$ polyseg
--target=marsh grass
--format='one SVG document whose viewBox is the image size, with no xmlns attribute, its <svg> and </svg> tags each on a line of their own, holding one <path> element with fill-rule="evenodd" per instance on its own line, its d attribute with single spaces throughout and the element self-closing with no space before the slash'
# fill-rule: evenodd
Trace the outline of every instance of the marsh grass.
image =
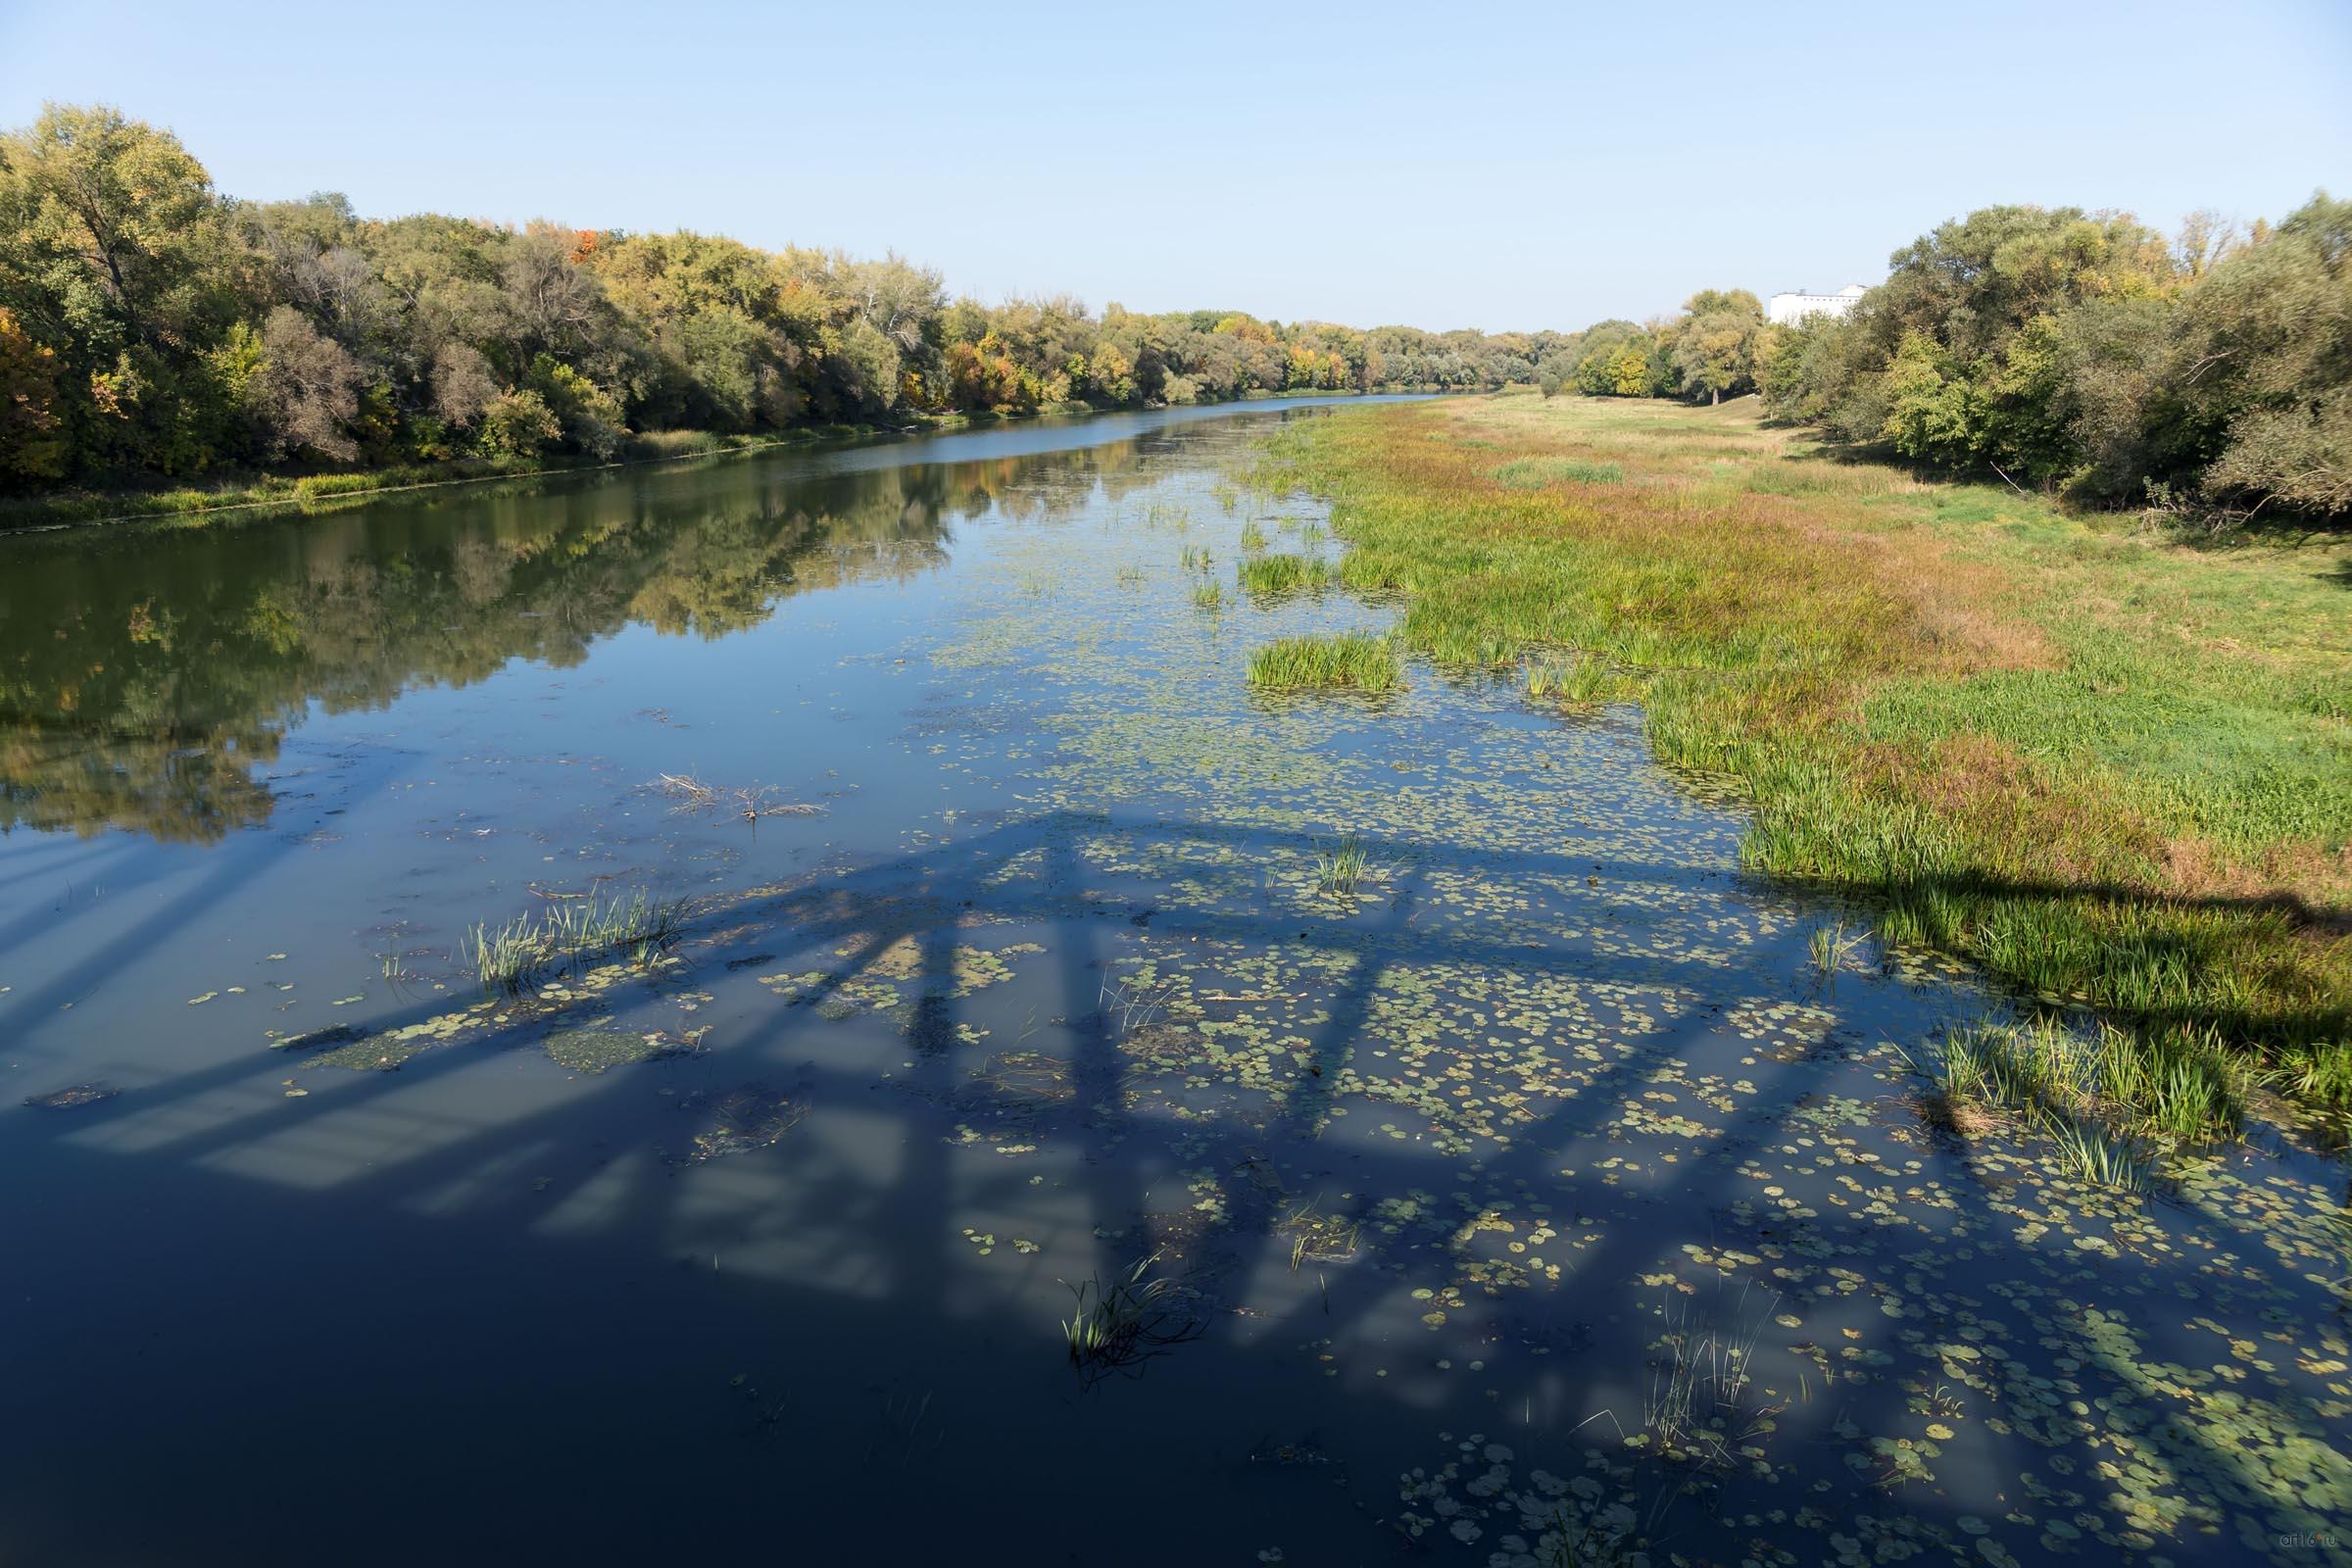
<svg viewBox="0 0 2352 1568">
<path fill-rule="evenodd" d="M 1268 540 L 1264 530 L 1257 521 L 1251 520 L 1245 523 L 1240 531 L 1238 543 L 1240 549 L 1247 553 L 1261 552 L 1267 548 Z"/>
<path fill-rule="evenodd" d="M 1318 559 L 1295 554 L 1256 555 L 1242 562 L 1237 568 L 1237 579 L 1241 588 L 1255 595 L 1274 596 L 1328 587 L 1335 579 L 1335 572 L 1328 564 Z"/>
<path fill-rule="evenodd" d="M 1516 459 L 1497 467 L 1494 474 L 1496 483 L 1509 490 L 1534 490 L 1559 484 L 1618 484 L 1624 481 L 1624 469 L 1619 464 L 1565 458 Z"/>
<path fill-rule="evenodd" d="M 1644 1401 L 1641 1443 L 1664 1458 L 1692 1463 L 1708 1470 L 1724 1470 L 1761 1459 L 1760 1440 L 1772 1431 L 1785 1404 L 1758 1404 L 1754 1398 L 1754 1362 L 1762 1333 L 1781 1299 L 1775 1292 L 1753 1311 L 1744 1289 L 1728 1325 L 1700 1316 L 1690 1298 L 1674 1295 L 1662 1310 L 1668 1327 L 1655 1346 L 1652 1383 Z"/>
<path fill-rule="evenodd" d="M 1175 981 L 1157 981 L 1142 976 L 1125 976 L 1099 988 L 1099 998 L 1105 1018 L 1116 1036 L 1124 1036 L 1154 1024 L 1182 991 Z"/>
<path fill-rule="evenodd" d="M 1250 657 L 1247 675 L 1250 685 L 1272 691 L 1340 690 L 1379 693 L 1395 690 L 1402 684 L 1401 666 L 1393 641 L 1366 633 L 1347 633 L 1330 636 L 1304 636 L 1281 639 L 1257 649 Z"/>
<path fill-rule="evenodd" d="M 1847 968 L 1856 955 L 1861 952 L 1870 935 L 1868 931 L 1848 927 L 1841 918 L 1827 925 L 1815 927 L 1808 939 L 1809 956 L 1816 970 L 1824 976 L 1833 975 Z"/>
<path fill-rule="evenodd" d="M 2352 539 L 2322 537 L 2183 546 L 2117 519 L 2073 516 L 2007 488 L 1921 483 L 1896 468 L 1813 456 L 1791 433 L 1763 429 L 1751 408 L 1690 410 L 1658 404 L 1509 396 L 1348 412 L 1275 432 L 1262 485 L 1330 497 L 1348 589 L 1400 598 L 1402 644 L 1451 669 L 1512 669 L 1547 649 L 1577 648 L 1641 692 L 1651 746 L 1666 764 L 1729 783 L 1754 804 L 1742 860 L 1754 870 L 1870 902 L 1879 941 L 1961 955 L 2033 998 L 2092 1007 L 2152 1057 L 2176 1031 L 2200 1028 L 2292 1095 L 2340 1111 L 2352 1104 L 2352 884 L 2339 847 L 2352 841 L 2352 737 L 2343 730 L 2341 648 L 2352 643 Z M 1615 464 L 1626 482 L 1516 489 L 1496 479 L 1497 463 L 1523 462 Z M 1570 666 L 1540 665 L 1544 693 Z"/>
<path fill-rule="evenodd" d="M 1531 698 L 1552 700 L 1573 705 L 1590 705 L 1624 693 L 1627 685 L 1602 661 L 1581 653 L 1549 651 L 1528 656 L 1523 664 L 1524 689 Z"/>
<path fill-rule="evenodd" d="M 1161 1254 L 1155 1251 L 1106 1279 L 1098 1273 L 1079 1284 L 1064 1283 L 1074 1296 L 1073 1315 L 1060 1323 L 1069 1362 L 1089 1389 L 1110 1375 L 1140 1376 L 1147 1361 L 1176 1345 L 1200 1337 L 1204 1325 L 1178 1305 L 1170 1278 L 1149 1275 Z"/>
<path fill-rule="evenodd" d="M 1217 611 L 1223 606 L 1223 593 L 1221 585 L 1212 579 L 1196 583 L 1191 590 L 1191 601 L 1198 608 L 1208 611 Z"/>
<path fill-rule="evenodd" d="M 2013 1113 L 2055 1132 L 2079 1125 L 2121 1130 L 2129 1143 L 2154 1139 L 2175 1147 L 2199 1147 L 2235 1136 L 2245 1120 L 2244 1068 L 2230 1055 L 2214 1032 L 2191 1027 L 2138 1035 L 2102 1023 L 2082 1032 L 2045 1015 L 2021 1024 L 1982 1023 L 1945 1032 L 1936 1076 L 1946 1102 L 1976 1103 Z"/>
<path fill-rule="evenodd" d="M 599 894 L 552 905 L 535 915 L 524 914 L 497 928 L 478 923 L 469 934 L 466 948 L 482 986 L 514 996 L 533 988 L 552 974 L 575 974 L 597 960 L 618 956 L 644 966 L 674 943 L 683 925 L 685 901 L 656 901 L 643 889 L 608 902 Z"/>
<path fill-rule="evenodd" d="M 1327 895 L 1352 895 L 1371 868 L 1368 853 L 1358 839 L 1350 836 L 1329 849 L 1317 852 L 1314 858 L 1318 892 Z"/>
</svg>

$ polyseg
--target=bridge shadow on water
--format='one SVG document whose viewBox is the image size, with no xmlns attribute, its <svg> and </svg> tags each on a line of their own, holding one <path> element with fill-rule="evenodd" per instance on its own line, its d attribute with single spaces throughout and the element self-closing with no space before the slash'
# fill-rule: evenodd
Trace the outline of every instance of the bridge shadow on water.
<svg viewBox="0 0 2352 1568">
<path fill-rule="evenodd" d="M 1279 1545 L 1290 1562 L 1360 1562 L 1460 1547 L 1443 1525 L 1418 1544 L 1399 1532 L 1398 1471 L 1455 1461 L 1471 1433 L 1564 1477 L 1642 1426 L 1663 1301 L 1758 1340 L 1755 1405 L 1783 1404 L 1756 1467 L 1716 1478 L 1652 1460 L 1606 1487 L 1659 1512 L 1662 1545 L 1727 1560 L 1753 1540 L 1820 1544 L 1794 1510 L 1891 1515 L 1960 1553 L 1975 1526 L 2039 1494 L 2020 1477 L 2106 1443 L 2100 1396 L 2148 1397 L 2143 1364 L 2204 1364 L 2193 1309 L 2145 1308 L 2191 1293 L 2219 1255 L 2264 1256 L 2259 1215 L 2175 1198 L 2166 1223 L 2210 1243 L 2096 1255 L 2027 1237 L 2015 1177 L 1921 1125 L 1879 1039 L 1914 1040 L 1977 1000 L 1934 985 L 1857 976 L 1840 996 L 1807 991 L 1791 935 L 1723 957 L 1657 936 L 1730 919 L 1759 896 L 1720 866 L 1370 843 L 1373 860 L 1402 864 L 1386 896 L 1344 917 L 1265 898 L 1189 897 L 1088 857 L 1091 842 L 1202 854 L 1239 879 L 1305 835 L 1112 810 L 1004 818 L 964 841 L 701 903 L 675 969 L 633 981 L 611 1002 L 690 1001 L 714 1031 L 695 1054 L 568 1075 L 536 1052 L 552 1020 L 530 1009 L 380 1072 L 339 1072 L 277 1054 L 222 1060 L 73 1111 L 7 1110 L 13 1454 L 0 1471 L 0 1548 L 21 1562 L 636 1562 L 686 1550 L 862 1560 L 1232 1562 Z M 1066 1285 L 1154 1255 L 1203 1333 L 1090 1392 L 1065 1362 Z M 1993 1388 L 1961 1387 L 1932 1482 L 1853 1466 L 1848 1435 L 1916 1433 L 1938 1344 L 1967 1340 L 2091 1391 L 2020 1419 Z M 1403 979 L 1467 973 L 1595 1000 L 1584 1034 L 1513 1018 L 1509 996 L 1469 996 L 1467 1028 L 1407 1053 L 1390 1009 Z M 2144 1445 L 2138 1461 L 2226 1512 L 2277 1491 L 2258 1449 L 2220 1447 L 2193 1422 Z M 1140 1055 L 1118 986 L 1142 958 L 1190 975 L 1179 1062 Z M 1432 879 L 1504 872 L 1570 891 L 1562 907 L 1493 919 L 1433 906 Z M 694 1142 L 730 1094 L 754 1087 L 800 1118 L 770 1144 L 705 1159 Z M 1761 1052 L 1741 1008 L 1808 1005 L 1834 1016 L 1803 1051 Z M 960 952 L 1012 938 L 1040 944 L 1000 985 L 956 985 Z M 1348 1255 L 1298 1258 L 1297 1221 L 1304 1204 L 1363 1227 Z M 907 1034 L 847 992 L 886 959 L 913 999 Z M 1265 1000 L 1239 972 L 1316 976 L 1314 994 Z M 2180 1560 L 2234 1558 L 2229 1531 L 2166 1543 Z M 1428 1112 L 1428 1092 L 1473 1110 L 1500 1141 Z M 450 1010 L 443 996 L 375 1021 L 378 1036 Z M 755 978 L 804 968 L 823 976 L 786 1001 Z M 1265 1050 L 1221 1026 L 1278 1012 Z M 1048 1058 L 1007 1089 L 1007 1052 Z M 2105 1505 L 2086 1470 L 2059 1486 Z"/>
</svg>

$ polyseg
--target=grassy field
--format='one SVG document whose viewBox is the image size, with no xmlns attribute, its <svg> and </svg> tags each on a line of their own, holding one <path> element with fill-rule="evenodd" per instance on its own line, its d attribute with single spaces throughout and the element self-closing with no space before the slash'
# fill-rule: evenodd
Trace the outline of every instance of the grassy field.
<svg viewBox="0 0 2352 1568">
<path fill-rule="evenodd" d="M 2045 1002 L 2092 1005 L 2155 1059 L 2222 1062 L 2339 1114 L 2352 1106 L 2352 540 L 2341 535 L 2188 543 L 2120 515 L 2078 516 L 2007 488 L 1919 482 L 1902 470 L 1821 456 L 1802 432 L 1764 428 L 1752 399 L 1713 409 L 1529 395 L 1356 411 L 1294 425 L 1274 440 L 1270 477 L 1333 496 L 1348 587 L 1403 597 L 1405 645 L 1446 665 L 1523 669 L 1536 694 L 1637 697 L 1658 754 L 1672 765 L 1732 778 L 1755 805 L 1744 855 L 1755 869 L 1869 901 L 1879 937 L 1960 954 Z"/>
</svg>

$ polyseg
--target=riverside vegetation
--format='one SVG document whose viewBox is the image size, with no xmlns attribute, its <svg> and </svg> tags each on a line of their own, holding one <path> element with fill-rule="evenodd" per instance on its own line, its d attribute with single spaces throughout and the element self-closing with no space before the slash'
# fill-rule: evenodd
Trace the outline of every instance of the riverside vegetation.
<svg viewBox="0 0 2352 1568">
<path fill-rule="evenodd" d="M 224 197 L 175 136 L 108 109 L 51 105 L 34 125 L 0 136 L 0 524 L 294 501 L 451 477 L 717 449 L 806 431 L 1040 412 L 1185 404 L 1287 392 L 1490 388 L 1532 378 L 1560 336 L 1268 321 L 1233 310 L 1140 314 L 1054 296 L 988 306 L 945 295 L 939 274 L 893 255 L 870 261 L 813 249 L 761 250 L 717 235 L 634 233 L 535 222 L 518 229 L 436 214 L 364 220 L 338 195 L 267 203 Z"/>
<path fill-rule="evenodd" d="M 2075 514 L 2005 486 L 1929 484 L 1894 466 L 1829 461 L 1809 435 L 1765 425 L 1753 402 L 1711 409 L 1518 395 L 1462 406 L 1390 408 L 1284 430 L 1272 443 L 1272 475 L 1332 494 L 1347 587 L 1405 602 L 1398 634 L 1408 649 L 1454 669 L 1531 665 L 1530 692 L 1558 688 L 1558 668 L 1600 669 L 1644 704 L 1650 741 L 1671 764 L 1732 779 L 1755 804 L 1742 856 L 1756 870 L 1871 900 L 1879 938 L 1961 954 L 2049 1006 L 2083 1004 L 2111 1021 L 2109 1091 L 2182 1134 L 2225 1125 L 2247 1073 L 2337 1117 L 2352 1107 L 2352 735 L 2351 540 L 2324 534 L 2187 541 L 2128 514 Z"/>
</svg>

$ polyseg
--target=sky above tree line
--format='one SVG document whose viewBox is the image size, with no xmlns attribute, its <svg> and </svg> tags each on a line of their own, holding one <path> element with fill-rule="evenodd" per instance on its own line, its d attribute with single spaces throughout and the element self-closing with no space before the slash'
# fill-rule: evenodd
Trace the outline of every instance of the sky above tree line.
<svg viewBox="0 0 2352 1568">
<path fill-rule="evenodd" d="M 227 194 L 267 200 L 339 189 L 368 217 L 434 210 L 510 221 L 723 233 L 765 247 L 794 243 L 908 256 L 977 298 L 1060 291 L 1144 311 L 1223 307 L 1280 318 L 1527 330 L 1665 312 L 1700 286 L 1823 290 L 1881 278 L 1889 251 L 1944 220 L 1997 201 L 2126 209 L 2167 231 L 2195 208 L 2276 220 L 2323 186 L 2352 187 L 2352 7 L 2335 0 L 2257 0 L 2222 11 L 2169 1 L 1925 8 L 1263 6 L 602 5 L 186 6 L 0 0 L 0 125 L 29 123 L 44 100 L 108 103 L 178 133 Z"/>
</svg>

